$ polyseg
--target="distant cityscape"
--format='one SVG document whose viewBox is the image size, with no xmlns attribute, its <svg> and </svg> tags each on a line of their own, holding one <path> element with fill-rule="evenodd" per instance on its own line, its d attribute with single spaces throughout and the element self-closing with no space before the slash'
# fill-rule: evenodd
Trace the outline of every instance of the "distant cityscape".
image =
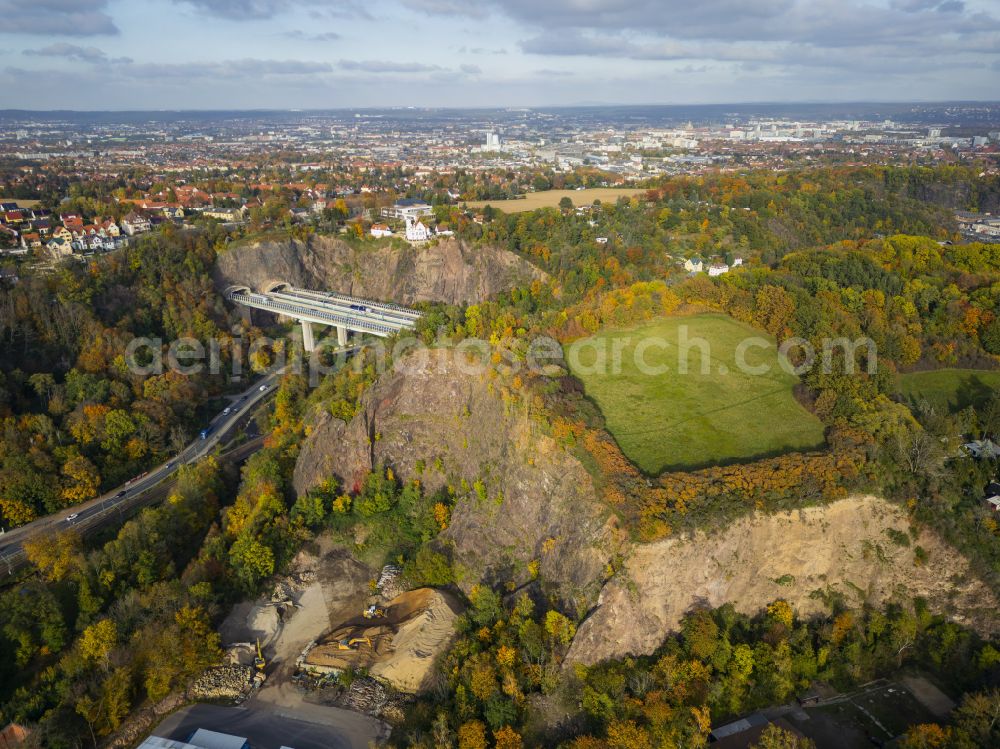
<svg viewBox="0 0 1000 749">
<path fill-rule="evenodd" d="M 239 228 L 256 212 L 254 229 L 284 221 L 305 225 L 336 212 L 336 219 L 362 222 L 357 231 L 377 237 L 399 236 L 422 242 L 451 230 L 430 220 L 433 207 L 515 199 L 534 192 L 561 189 L 643 187 L 664 175 L 693 175 L 764 168 L 777 171 L 812 165 L 977 165 L 984 174 L 995 173 L 1000 163 L 1000 104 L 914 105 L 581 108 L 577 109 L 431 110 L 404 109 L 314 112 L 64 113 L 0 112 L 0 253 L 23 256 L 31 253 L 45 261 L 115 250 L 164 222 L 218 221 Z M 955 217 L 962 235 L 981 241 L 1000 241 L 1000 220 L 990 215 L 964 211 Z M 71 184 L 86 185 L 85 193 L 104 208 L 99 212 L 57 210 Z M 423 207 L 391 209 L 400 199 Z M 482 205 L 469 210 L 475 220 Z"/>
</svg>

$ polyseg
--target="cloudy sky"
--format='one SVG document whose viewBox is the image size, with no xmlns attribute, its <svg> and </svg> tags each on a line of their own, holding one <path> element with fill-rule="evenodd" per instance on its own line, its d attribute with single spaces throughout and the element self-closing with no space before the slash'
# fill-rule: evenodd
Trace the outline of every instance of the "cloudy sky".
<svg viewBox="0 0 1000 749">
<path fill-rule="evenodd" d="M 323 108 L 374 106 L 535 106 L 592 103 L 712 103 L 716 102 L 1000 99 L 1000 0 L 28 0 L 0 0 L 0 109 Z"/>
</svg>

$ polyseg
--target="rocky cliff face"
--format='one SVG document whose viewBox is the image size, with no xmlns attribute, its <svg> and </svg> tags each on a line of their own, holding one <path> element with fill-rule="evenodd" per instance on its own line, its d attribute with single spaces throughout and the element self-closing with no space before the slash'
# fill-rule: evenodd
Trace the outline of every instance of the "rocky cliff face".
<svg viewBox="0 0 1000 749">
<path fill-rule="evenodd" d="M 971 575 L 967 560 L 933 534 L 926 531 L 905 547 L 890 539 L 890 530 L 906 533 L 909 523 L 900 508 L 876 497 L 850 497 L 825 506 L 807 508 L 798 512 L 745 518 L 713 537 L 702 534 L 687 540 L 679 538 L 635 546 L 624 570 L 604 587 L 597 608 L 580 627 L 567 658 L 573 662 L 593 663 L 630 654 L 649 654 L 657 648 L 668 634 L 677 630 L 681 617 L 691 608 L 704 605 L 715 607 L 731 601 L 741 613 L 755 614 L 771 601 L 782 598 L 794 605 L 801 616 L 824 611 L 823 602 L 809 595 L 814 591 L 837 591 L 853 603 L 880 603 L 896 596 L 906 599 L 924 596 L 932 609 L 985 634 L 995 634 L 1000 626 L 996 620 L 997 600 L 984 584 Z M 917 545 L 927 552 L 927 562 L 917 565 L 914 553 Z"/>
<path fill-rule="evenodd" d="M 407 304 L 422 301 L 437 301 L 454 304 L 475 303 L 517 286 L 530 284 L 533 280 L 546 278 L 546 274 L 509 251 L 494 247 L 471 248 L 455 238 L 444 240 L 432 246 L 399 248 L 384 246 L 353 247 L 336 238 L 320 236 L 304 242 L 296 240 L 266 241 L 234 248 L 220 255 L 217 262 L 216 282 L 220 289 L 233 285 L 246 285 L 260 291 L 275 283 L 282 282 L 303 288 L 330 290 L 361 297 Z"/>
<path fill-rule="evenodd" d="M 519 400 L 505 400 L 491 391 L 488 377 L 462 365 L 451 350 L 438 350 L 405 358 L 401 370 L 385 376 L 366 394 L 361 411 L 349 424 L 322 415 L 315 423 L 299 457 L 294 478 L 296 491 L 302 493 L 332 473 L 355 489 L 374 465 L 388 465 L 403 479 L 419 477 L 427 492 L 482 480 L 485 498 L 472 491 L 458 503 L 442 540 L 452 545 L 466 588 L 482 580 L 520 585 L 530 581 L 529 563 L 537 560 L 541 577 L 567 608 L 585 612 L 596 600 L 606 565 L 615 552 L 618 534 L 581 464 L 535 428 Z M 425 469 L 418 475 L 417 461 L 424 461 Z"/>
<path fill-rule="evenodd" d="M 826 610 L 813 591 L 837 591 L 853 604 L 924 596 L 932 609 L 987 634 L 997 631 L 997 599 L 971 572 L 965 558 L 927 531 L 905 544 L 900 541 L 909 530 L 907 517 L 899 507 L 874 497 L 855 497 L 790 513 L 745 517 L 718 534 L 670 538 L 651 544 L 630 544 L 596 496 L 590 477 L 578 460 L 537 431 L 520 400 L 500 397 L 486 376 L 467 370 L 451 351 L 436 350 L 422 360 L 413 355 L 403 361 L 404 369 L 384 376 L 365 396 L 361 411 L 349 424 L 323 415 L 315 419 L 295 469 L 295 489 L 302 492 L 334 473 L 354 489 L 375 464 L 390 465 L 404 480 L 418 476 L 417 461 L 427 463 L 419 477 L 428 491 L 482 479 L 486 488 L 484 500 L 472 492 L 457 505 L 443 539 L 452 544 L 466 590 L 479 580 L 519 585 L 529 581 L 528 564 L 537 560 L 546 589 L 570 611 L 591 612 L 581 625 L 568 657 L 571 662 L 593 663 L 608 658 L 653 652 L 693 606 L 731 604 L 752 615 L 777 598 L 789 600 L 803 617 Z M 627 559 L 615 576 L 605 583 L 607 564 L 619 554 Z M 917 546 L 926 552 L 927 560 L 917 565 Z"/>
</svg>

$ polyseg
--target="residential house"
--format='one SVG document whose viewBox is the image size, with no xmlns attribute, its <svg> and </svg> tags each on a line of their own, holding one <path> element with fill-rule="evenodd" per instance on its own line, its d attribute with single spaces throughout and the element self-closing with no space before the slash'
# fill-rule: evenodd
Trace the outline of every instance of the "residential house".
<svg viewBox="0 0 1000 749">
<path fill-rule="evenodd" d="M 151 231 L 151 225 L 149 220 L 146 216 L 133 212 L 123 218 L 122 223 L 122 229 L 126 235 L 131 236 Z"/>
<path fill-rule="evenodd" d="M 684 269 L 692 273 L 699 273 L 703 272 L 704 264 L 700 257 L 692 257 L 684 261 Z"/>
<path fill-rule="evenodd" d="M 42 242 L 39 234 L 35 232 L 26 232 L 21 235 L 21 246 L 25 249 L 34 249 L 42 246 Z"/>
<path fill-rule="evenodd" d="M 431 238 L 431 233 L 428 227 L 419 220 L 408 219 L 406 223 L 405 234 L 406 241 L 415 242 L 425 241 Z"/>
<path fill-rule="evenodd" d="M 184 211 L 182 206 L 176 203 L 168 203 L 144 200 L 140 203 L 140 207 L 144 210 L 156 212 L 161 214 L 167 218 L 174 219 L 183 219 L 184 215 Z"/>
<path fill-rule="evenodd" d="M 62 236 L 55 236 L 46 243 L 46 248 L 54 257 L 61 257 L 71 255 L 73 252 L 72 240 Z"/>
<path fill-rule="evenodd" d="M 106 236 L 115 237 L 121 236 L 121 231 L 118 225 L 111 219 L 95 222 L 95 226 L 106 234 Z"/>
<path fill-rule="evenodd" d="M 84 225 L 83 218 L 76 214 L 60 214 L 59 219 L 64 226 L 71 231 L 82 229 Z"/>
<path fill-rule="evenodd" d="M 217 208 L 213 207 L 204 211 L 204 215 L 216 219 L 227 222 L 235 222 L 239 221 L 243 218 L 244 212 L 244 208 Z"/>
<path fill-rule="evenodd" d="M 975 459 L 997 459 L 1000 455 L 1000 447 L 990 439 L 976 440 L 961 445 L 968 455 Z"/>
<path fill-rule="evenodd" d="M 373 224 L 370 230 L 370 234 L 372 237 L 379 238 L 389 237 L 393 236 L 393 233 L 388 225 L 379 223 L 380 224 Z"/>
<path fill-rule="evenodd" d="M 719 276 L 729 272 L 730 268 L 728 264 L 715 262 L 711 264 L 708 269 L 708 275 L 711 277 Z"/>
<path fill-rule="evenodd" d="M 992 481 L 985 487 L 984 496 L 984 502 L 989 509 L 995 512 L 1000 512 L 1000 483 Z"/>
</svg>

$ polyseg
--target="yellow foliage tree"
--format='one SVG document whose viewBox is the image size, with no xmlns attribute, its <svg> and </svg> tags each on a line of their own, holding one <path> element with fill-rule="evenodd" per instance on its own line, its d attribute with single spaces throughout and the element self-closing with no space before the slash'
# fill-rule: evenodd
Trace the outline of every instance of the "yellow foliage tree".
<svg viewBox="0 0 1000 749">
<path fill-rule="evenodd" d="M 23 548 L 28 559 L 49 582 L 59 582 L 83 565 L 82 540 L 75 530 L 67 530 L 50 537 L 44 537 L 23 542 Z"/>
<path fill-rule="evenodd" d="M 86 628 L 80 638 L 80 653 L 89 663 L 102 663 L 106 665 L 111 652 L 117 644 L 117 628 L 113 620 L 107 618 L 99 621 Z"/>
<path fill-rule="evenodd" d="M 463 724 L 459 728 L 457 733 L 458 743 L 458 749 L 487 749 L 486 729 L 484 724 L 480 721 L 476 720 L 471 720 Z"/>
<path fill-rule="evenodd" d="M 521 749 L 523 745 L 522 737 L 510 726 L 505 726 L 494 732 L 495 749 Z"/>
<path fill-rule="evenodd" d="M 85 501 L 97 496 L 100 480 L 100 476 L 95 466 L 84 456 L 76 454 L 68 458 L 62 469 L 62 473 L 66 480 L 61 496 L 67 506 Z"/>
</svg>

